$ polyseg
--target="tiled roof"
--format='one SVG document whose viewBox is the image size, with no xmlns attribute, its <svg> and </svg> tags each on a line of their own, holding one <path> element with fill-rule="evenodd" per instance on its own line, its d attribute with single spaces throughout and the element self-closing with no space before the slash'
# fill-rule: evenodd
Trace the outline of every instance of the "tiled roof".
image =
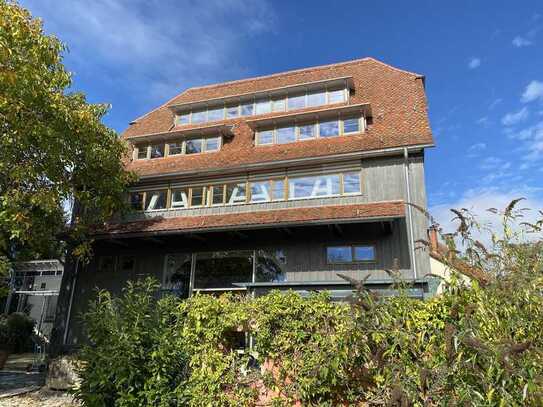
<svg viewBox="0 0 543 407">
<path fill-rule="evenodd" d="M 205 170 L 216 168 L 229 168 L 249 164 L 329 155 L 433 143 L 432 133 L 429 125 L 423 79 L 420 75 L 397 69 L 371 58 L 320 67 L 310 68 L 262 77 L 188 89 L 162 106 L 136 120 L 122 135 L 126 138 L 146 134 L 168 132 L 173 130 L 173 113 L 169 105 L 219 97 L 344 76 L 352 76 L 355 90 L 350 99 L 351 104 L 370 103 L 372 112 L 372 123 L 367 131 L 361 134 L 327 139 L 319 139 L 273 146 L 254 146 L 254 134 L 243 118 L 221 121 L 235 126 L 234 137 L 227 139 L 219 152 L 186 156 L 176 156 L 152 160 L 136 160 L 127 164 L 127 168 L 141 175 L 148 175 Z M 284 113 L 269 113 L 270 117 Z"/>
<path fill-rule="evenodd" d="M 158 217 L 150 219 L 125 223 L 110 224 L 106 226 L 104 230 L 97 232 L 97 235 L 120 237 L 124 235 L 141 234 L 149 234 L 173 231 L 181 233 L 226 229 L 233 226 L 238 229 L 273 225 L 282 226 L 307 223 L 318 222 L 364 219 L 377 219 L 404 216 L 404 201 L 387 201 L 373 203 L 346 205 L 334 205 L 304 208 L 297 208 L 218 215 L 174 217 L 170 218 Z"/>
</svg>

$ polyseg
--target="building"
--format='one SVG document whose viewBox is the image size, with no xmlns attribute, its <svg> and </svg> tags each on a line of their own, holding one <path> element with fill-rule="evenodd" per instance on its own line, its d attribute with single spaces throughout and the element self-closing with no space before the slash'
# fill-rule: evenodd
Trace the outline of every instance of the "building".
<svg viewBox="0 0 543 407">
<path fill-rule="evenodd" d="M 415 241 L 426 238 L 427 223 L 424 215 L 407 202 L 425 208 L 424 150 L 434 145 L 428 119 L 424 77 L 369 58 L 363 59 L 188 89 L 156 109 L 133 121 L 123 134 L 133 151 L 125 166 L 140 175 L 128 198 L 135 211 L 125 218 L 112 220 L 96 237 L 94 261 L 86 267 L 73 266 L 63 285 L 62 321 L 68 321 L 69 329 L 61 327 L 64 343 L 75 344 L 81 339 L 75 316 L 84 310 L 95 286 L 119 291 L 126 281 L 151 274 L 162 282 L 162 290 L 184 297 L 197 293 L 248 292 L 259 295 L 275 288 L 307 291 L 327 289 L 339 300 L 351 292 L 350 286 L 337 273 L 360 279 L 368 275 L 367 285 L 387 291 L 392 281 L 386 269 L 396 269 L 412 283 L 413 295 L 422 296 L 427 289 L 426 275 L 431 271 L 428 252 L 415 249 Z"/>
</svg>

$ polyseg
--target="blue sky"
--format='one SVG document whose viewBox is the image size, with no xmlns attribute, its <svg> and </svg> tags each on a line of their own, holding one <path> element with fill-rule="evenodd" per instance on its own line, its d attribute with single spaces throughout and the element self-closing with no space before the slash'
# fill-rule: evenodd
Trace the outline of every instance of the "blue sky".
<svg viewBox="0 0 543 407">
<path fill-rule="evenodd" d="M 435 215 L 444 222 L 450 218 L 446 210 L 450 207 L 465 207 L 479 211 L 484 208 L 504 206 L 512 198 L 522 196 L 529 198 L 527 206 L 543 208 L 543 1 L 464 1 L 446 2 L 424 1 L 392 1 L 370 2 L 219 0 L 194 1 L 76 0 L 23 0 L 22 4 L 44 20 L 46 30 L 58 36 L 70 48 L 64 62 L 74 74 L 74 88 L 85 92 L 91 102 L 111 102 L 112 108 L 104 122 L 121 132 L 129 121 L 147 112 L 188 87 L 371 56 L 398 67 L 425 75 L 431 123 L 437 146 L 427 152 L 426 174 L 429 205 Z"/>
</svg>

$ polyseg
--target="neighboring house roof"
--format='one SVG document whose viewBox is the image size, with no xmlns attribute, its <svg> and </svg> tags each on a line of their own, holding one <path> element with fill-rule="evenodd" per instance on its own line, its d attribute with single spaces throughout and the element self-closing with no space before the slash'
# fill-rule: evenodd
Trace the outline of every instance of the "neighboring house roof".
<svg viewBox="0 0 543 407">
<path fill-rule="evenodd" d="M 428 118 L 423 76 L 395 68 L 371 58 L 365 58 L 359 60 L 293 71 L 266 76 L 189 89 L 177 96 L 158 108 L 135 120 L 122 136 L 127 139 L 137 136 L 160 133 L 174 133 L 191 126 L 174 126 L 174 114 L 170 106 L 227 96 L 272 89 L 280 87 L 348 76 L 353 78 L 355 93 L 350 96 L 350 104 L 370 104 L 373 121 L 364 133 L 327 139 L 318 139 L 279 145 L 254 147 L 254 131 L 246 122 L 247 118 L 241 118 L 219 121 L 235 125 L 234 137 L 226 139 L 220 151 L 212 153 L 174 156 L 151 160 L 135 160 L 127 163 L 127 169 L 135 171 L 139 175 L 149 176 L 168 173 L 199 171 L 214 168 L 233 168 L 249 164 L 349 153 L 415 145 L 432 145 L 433 140 Z M 257 116 L 260 117 L 285 116 L 284 111 Z M 322 108 L 309 108 L 292 112 L 293 116 L 303 111 L 322 110 Z M 332 110 L 338 106 L 329 106 Z"/>
<path fill-rule="evenodd" d="M 125 223 L 120 223 L 107 225 L 98 235 L 103 234 L 110 237 L 138 234 L 142 233 L 148 235 L 154 233 L 178 232 L 184 233 L 226 229 L 233 227 L 237 229 L 267 226 L 287 226 L 301 223 L 324 222 L 331 220 L 338 222 L 349 220 L 370 220 L 403 217 L 405 212 L 403 200 L 371 203 L 347 205 L 332 205 L 316 207 L 283 209 L 230 214 L 199 216 L 186 216 L 170 218 L 161 217 Z"/>
</svg>

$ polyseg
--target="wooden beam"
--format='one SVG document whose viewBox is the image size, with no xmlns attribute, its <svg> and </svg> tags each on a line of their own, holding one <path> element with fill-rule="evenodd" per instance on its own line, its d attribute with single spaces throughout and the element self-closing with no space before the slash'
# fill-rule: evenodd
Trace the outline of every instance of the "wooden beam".
<svg viewBox="0 0 543 407">
<path fill-rule="evenodd" d="M 207 240 L 206 238 L 200 235 L 195 234 L 191 233 L 186 235 L 187 238 L 197 240 L 203 242 Z"/>
<path fill-rule="evenodd" d="M 118 245 L 124 247 L 128 247 L 129 245 L 125 242 L 122 241 L 118 239 L 108 239 L 107 241 L 113 244 Z"/>
</svg>

